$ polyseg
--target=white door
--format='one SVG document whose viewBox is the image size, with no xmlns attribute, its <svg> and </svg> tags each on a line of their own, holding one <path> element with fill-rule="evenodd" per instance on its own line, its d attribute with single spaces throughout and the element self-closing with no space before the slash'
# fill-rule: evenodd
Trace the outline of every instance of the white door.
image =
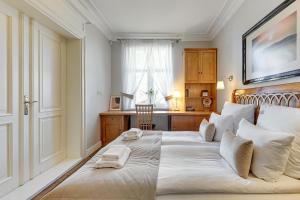
<svg viewBox="0 0 300 200">
<path fill-rule="evenodd" d="M 32 52 L 31 89 L 31 108 L 32 126 L 31 130 L 32 134 L 33 147 L 31 152 L 32 156 L 32 166 L 31 177 L 35 176 L 44 171 L 50 168 L 65 158 L 65 138 L 66 134 L 65 129 L 65 106 L 66 56 L 66 50 L 65 39 L 56 33 L 34 21 L 32 23 Z"/>
<path fill-rule="evenodd" d="M 1 1 L 0 4 L 0 197 L 4 195 L 4 194 L 18 186 L 18 146 L 18 102 L 19 104 L 18 95 L 18 16 L 17 11 L 9 7 Z"/>
</svg>

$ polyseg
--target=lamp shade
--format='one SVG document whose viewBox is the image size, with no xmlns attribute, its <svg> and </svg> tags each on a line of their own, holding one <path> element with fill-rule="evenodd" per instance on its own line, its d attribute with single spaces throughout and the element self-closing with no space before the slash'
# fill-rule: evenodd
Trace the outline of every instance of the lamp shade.
<svg viewBox="0 0 300 200">
<path fill-rule="evenodd" d="M 180 97 L 180 93 L 177 89 L 174 93 L 173 97 L 175 98 L 179 98 Z"/>
<path fill-rule="evenodd" d="M 124 92 L 120 92 L 122 96 L 123 96 L 130 99 L 134 99 L 134 95 L 125 93 Z"/>
<path fill-rule="evenodd" d="M 217 84 L 217 90 L 224 90 L 225 88 L 224 81 L 218 81 Z"/>
</svg>

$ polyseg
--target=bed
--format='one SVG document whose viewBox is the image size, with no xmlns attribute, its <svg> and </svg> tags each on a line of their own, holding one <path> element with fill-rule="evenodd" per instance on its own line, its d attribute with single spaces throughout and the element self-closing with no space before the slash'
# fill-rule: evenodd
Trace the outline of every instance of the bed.
<svg viewBox="0 0 300 200">
<path fill-rule="evenodd" d="M 111 169 L 94 169 L 93 166 L 97 160 L 105 150 L 105 148 L 101 150 L 86 164 L 55 189 L 43 199 L 156 199 L 160 200 L 179 199 L 191 200 L 196 199 L 269 199 L 273 200 L 286 198 L 291 199 L 300 199 L 300 180 L 295 179 L 282 175 L 279 181 L 274 183 L 266 182 L 251 175 L 248 179 L 244 179 L 235 174 L 232 170 L 219 154 L 219 143 L 211 143 L 203 142 L 196 132 L 180 132 L 176 133 L 168 132 L 147 132 L 140 140 L 131 142 L 123 142 L 120 137 L 107 146 L 106 148 L 113 144 L 125 144 L 130 147 L 133 151 L 125 167 L 119 170 Z M 255 104 L 259 106 L 263 103 L 267 103 L 293 107 L 299 107 L 300 103 L 300 83 L 292 83 L 283 85 L 268 87 L 239 90 L 235 90 L 233 94 L 233 102 L 241 104 Z M 258 115 L 258 109 L 255 114 Z"/>
</svg>

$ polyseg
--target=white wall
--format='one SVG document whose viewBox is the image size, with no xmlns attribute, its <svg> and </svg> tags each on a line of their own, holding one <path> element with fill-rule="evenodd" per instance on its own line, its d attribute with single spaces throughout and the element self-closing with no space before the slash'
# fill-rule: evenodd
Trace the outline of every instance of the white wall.
<svg viewBox="0 0 300 200">
<path fill-rule="evenodd" d="M 212 47 L 212 43 L 210 42 L 183 42 L 179 41 L 181 42 L 175 43 L 173 44 L 174 68 L 174 73 L 175 89 L 180 91 L 182 97 L 178 102 L 178 106 L 182 109 L 184 109 L 183 101 L 184 89 L 184 75 L 183 54 L 183 49 L 186 48 L 207 48 Z M 111 84 L 112 88 L 111 93 L 114 95 L 119 95 L 122 89 L 122 84 L 121 63 L 121 43 L 117 41 L 118 42 L 113 42 L 112 49 L 112 75 Z"/>
<path fill-rule="evenodd" d="M 92 152 L 95 148 L 99 147 L 100 141 L 100 132 L 99 113 L 108 110 L 109 101 L 111 90 L 111 47 L 108 40 L 104 37 L 102 33 L 93 25 L 87 25 L 86 28 L 85 53 L 85 118 L 86 146 L 86 153 Z"/>
<path fill-rule="evenodd" d="M 220 111 L 223 105 L 224 101 L 231 100 L 232 91 L 235 89 L 242 88 L 257 87 L 291 82 L 300 81 L 300 77 L 298 78 L 293 78 L 277 81 L 269 82 L 258 84 L 252 84 L 244 86 L 242 82 L 242 35 L 249 29 L 281 3 L 284 1 L 282 0 L 270 0 L 266 1 L 256 0 L 245 0 L 244 4 L 241 7 L 238 11 L 231 19 L 213 41 L 213 46 L 218 48 L 218 80 L 224 80 L 226 89 L 218 92 L 218 110 Z M 225 80 L 232 73 L 235 79 L 231 82 Z"/>
</svg>

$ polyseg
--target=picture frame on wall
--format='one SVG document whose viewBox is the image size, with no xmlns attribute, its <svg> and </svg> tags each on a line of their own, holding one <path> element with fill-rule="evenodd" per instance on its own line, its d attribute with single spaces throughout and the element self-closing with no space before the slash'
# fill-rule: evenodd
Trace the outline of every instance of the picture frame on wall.
<svg viewBox="0 0 300 200">
<path fill-rule="evenodd" d="M 121 96 L 111 96 L 110 99 L 109 110 L 112 111 L 120 111 L 121 109 L 122 102 L 121 101 Z"/>
<path fill-rule="evenodd" d="M 300 1 L 292 0 L 286 0 L 267 15 L 250 29 L 242 36 L 243 56 L 242 58 L 243 62 L 243 84 L 257 83 L 276 80 L 298 76 L 300 75 Z"/>
</svg>

